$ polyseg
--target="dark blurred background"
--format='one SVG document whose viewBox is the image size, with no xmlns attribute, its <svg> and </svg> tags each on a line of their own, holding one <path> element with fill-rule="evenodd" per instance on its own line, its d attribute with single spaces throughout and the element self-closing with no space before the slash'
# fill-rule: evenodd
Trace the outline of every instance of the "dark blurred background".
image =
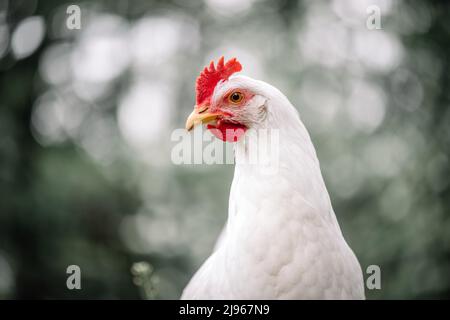
<svg viewBox="0 0 450 320">
<path fill-rule="evenodd" d="M 450 7 L 446 1 L 343 0 L 327 1 L 208 0 L 204 1 L 91 1 L 81 2 L 17 0 L 0 0 L 0 299 L 103 298 L 178 298 L 184 285 L 209 254 L 225 220 L 233 165 L 174 165 L 170 159 L 172 130 L 181 128 L 194 103 L 194 87 L 197 74 L 206 63 L 222 55 L 235 56 L 242 62 L 245 74 L 268 82 L 283 91 L 297 108 L 315 143 L 327 186 L 342 230 L 365 270 L 370 264 L 381 266 L 382 290 L 366 290 L 367 298 L 450 298 L 450 187 L 449 183 L 450 113 Z M 80 266 L 82 291 L 66 289 L 66 267 L 73 264 Z M 81 9 L 81 29 L 67 29 L 68 5 L 77 4 Z M 381 30 L 369 30 L 366 24 L 370 4 L 381 9 Z M 211 202 L 197 202 L 200 197 Z"/>
</svg>

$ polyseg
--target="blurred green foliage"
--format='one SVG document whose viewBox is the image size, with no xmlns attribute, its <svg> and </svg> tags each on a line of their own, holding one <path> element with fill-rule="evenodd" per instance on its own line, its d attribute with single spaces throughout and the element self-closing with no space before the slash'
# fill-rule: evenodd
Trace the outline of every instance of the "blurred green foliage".
<svg viewBox="0 0 450 320">
<path fill-rule="evenodd" d="M 65 298 L 178 298 L 185 284 L 212 248 L 226 217 L 228 191 L 232 177 L 232 166 L 174 166 L 170 161 L 170 131 L 181 127 L 194 102 L 194 82 L 199 69 L 213 57 L 236 55 L 244 64 L 244 73 L 271 83 L 285 93 L 297 108 L 315 143 L 324 175 L 342 230 L 365 270 L 371 263 L 382 267 L 382 290 L 367 291 L 368 298 L 450 298 L 450 162 L 450 6 L 444 1 L 372 1 L 381 6 L 382 30 L 367 30 L 365 8 L 372 3 L 361 1 L 205 1 L 81 1 L 82 29 L 69 31 L 65 26 L 67 1 L 1 0 L 0 9 L 0 298 L 38 299 Z M 82 267 L 82 291 L 66 289 L 66 267 L 74 263 Z M 22 29 L 30 17 L 39 17 Z M 198 203 L 200 197 L 210 202 Z"/>
</svg>

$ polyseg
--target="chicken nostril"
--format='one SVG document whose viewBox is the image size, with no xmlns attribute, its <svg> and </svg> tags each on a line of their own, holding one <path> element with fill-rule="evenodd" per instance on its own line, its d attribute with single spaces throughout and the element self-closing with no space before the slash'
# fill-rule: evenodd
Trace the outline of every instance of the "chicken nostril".
<svg viewBox="0 0 450 320">
<path fill-rule="evenodd" d="M 198 114 L 201 114 L 208 110 L 208 108 L 204 108 L 204 109 L 199 111 Z"/>
</svg>

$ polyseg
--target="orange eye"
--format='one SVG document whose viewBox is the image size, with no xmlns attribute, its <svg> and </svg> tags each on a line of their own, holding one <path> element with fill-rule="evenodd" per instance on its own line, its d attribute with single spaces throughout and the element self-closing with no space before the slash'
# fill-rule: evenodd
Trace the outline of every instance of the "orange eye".
<svg viewBox="0 0 450 320">
<path fill-rule="evenodd" d="M 232 93 L 231 93 L 228 98 L 229 102 L 234 103 L 232 104 L 237 104 L 242 101 L 242 100 L 244 96 L 241 92 L 236 91 Z"/>
</svg>

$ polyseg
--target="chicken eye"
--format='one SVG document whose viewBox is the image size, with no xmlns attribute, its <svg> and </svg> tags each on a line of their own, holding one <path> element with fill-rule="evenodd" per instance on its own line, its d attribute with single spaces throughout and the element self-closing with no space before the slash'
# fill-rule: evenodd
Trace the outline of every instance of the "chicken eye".
<svg viewBox="0 0 450 320">
<path fill-rule="evenodd" d="M 228 99 L 231 103 L 236 104 L 242 101 L 243 97 L 244 97 L 242 93 L 240 92 L 234 92 L 230 94 Z"/>
</svg>

